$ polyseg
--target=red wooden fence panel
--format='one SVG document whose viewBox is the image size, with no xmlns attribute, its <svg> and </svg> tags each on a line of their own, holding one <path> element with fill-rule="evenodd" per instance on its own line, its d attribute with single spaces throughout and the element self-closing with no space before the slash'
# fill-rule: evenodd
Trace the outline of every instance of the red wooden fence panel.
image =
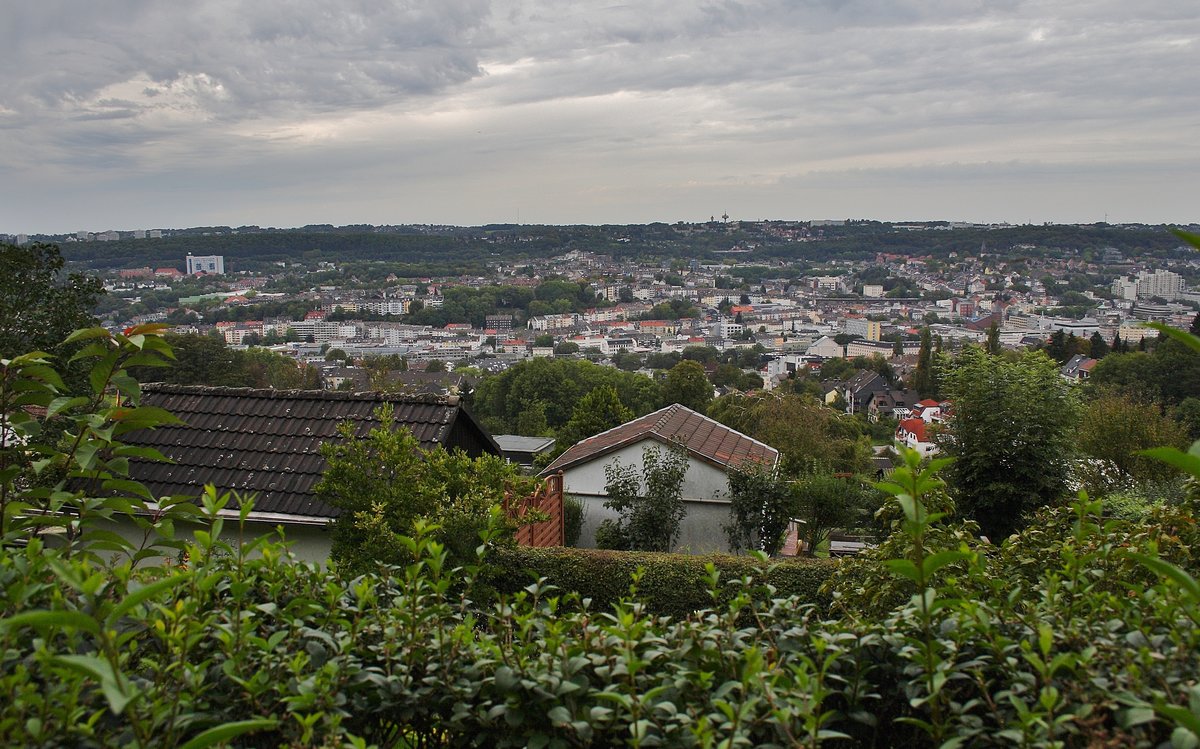
<svg viewBox="0 0 1200 749">
<path fill-rule="evenodd" d="M 563 474 L 559 472 L 546 478 L 533 494 L 525 497 L 515 498 L 508 494 L 505 499 L 504 508 L 509 517 L 519 520 L 528 516 L 531 511 L 544 513 L 550 517 L 545 520 L 523 525 L 516 530 L 515 537 L 518 545 L 537 548 L 563 546 L 565 542 L 565 533 L 563 499 Z"/>
</svg>

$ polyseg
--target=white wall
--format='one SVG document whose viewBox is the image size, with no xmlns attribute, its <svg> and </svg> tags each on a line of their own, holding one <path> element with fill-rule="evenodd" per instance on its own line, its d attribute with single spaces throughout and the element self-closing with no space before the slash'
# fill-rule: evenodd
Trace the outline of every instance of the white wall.
<svg viewBox="0 0 1200 749">
<path fill-rule="evenodd" d="M 286 525 L 284 529 L 285 540 L 298 560 L 323 564 L 330 558 L 331 536 L 327 526 L 311 525 Z M 139 545 L 143 542 L 144 531 L 128 519 L 116 519 L 107 530 L 111 530 Z M 279 524 L 274 522 L 254 522 L 248 521 L 240 535 L 243 541 L 248 542 L 262 535 L 273 534 Z M 232 546 L 239 542 L 239 526 L 236 519 L 226 518 L 219 538 Z M 193 530 L 207 530 L 207 524 L 187 525 L 176 523 L 176 537 L 191 541 Z"/>
<path fill-rule="evenodd" d="M 690 553 L 707 553 L 719 551 L 729 551 L 722 525 L 728 522 L 729 506 L 727 495 L 728 479 L 725 471 L 689 455 L 689 466 L 681 489 L 686 509 L 675 550 Z M 666 447 L 656 440 L 648 439 L 564 471 L 564 490 L 583 500 L 586 510 L 579 546 L 595 547 L 595 531 L 605 519 L 616 518 L 616 513 L 603 506 L 607 497 L 604 491 L 606 480 L 603 468 L 619 459 L 622 465 L 635 465 L 641 468 L 643 447 L 655 446 L 664 451 Z"/>
</svg>

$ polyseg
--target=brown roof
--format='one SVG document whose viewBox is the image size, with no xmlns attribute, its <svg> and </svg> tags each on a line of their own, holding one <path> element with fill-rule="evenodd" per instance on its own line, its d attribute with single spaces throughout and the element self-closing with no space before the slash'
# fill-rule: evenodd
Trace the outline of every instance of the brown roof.
<svg viewBox="0 0 1200 749">
<path fill-rule="evenodd" d="M 680 404 L 673 404 L 577 443 L 562 454 L 543 470 L 542 475 L 547 475 L 596 458 L 648 438 L 654 439 L 667 445 L 682 443 L 690 454 L 723 468 L 734 467 L 746 462 L 755 462 L 771 465 L 777 462 L 779 454 L 777 450 Z"/>
<path fill-rule="evenodd" d="M 165 408 L 186 424 L 139 430 L 124 436 L 124 443 L 156 448 L 175 463 L 132 461 L 131 477 L 144 483 L 154 496 L 198 495 L 209 482 L 222 491 L 256 492 L 255 511 L 321 518 L 337 517 L 338 510 L 316 499 L 313 491 L 327 464 L 318 449 L 323 442 L 336 438 L 339 422 L 354 421 L 356 435 L 363 436 L 380 424 L 373 413 L 384 402 L 393 405 L 395 423 L 409 428 L 426 450 L 440 444 L 448 449 L 463 448 L 469 455 L 501 454 L 493 440 L 462 407 L 457 397 L 407 396 L 391 394 L 234 388 L 144 384 L 142 404 Z"/>
</svg>

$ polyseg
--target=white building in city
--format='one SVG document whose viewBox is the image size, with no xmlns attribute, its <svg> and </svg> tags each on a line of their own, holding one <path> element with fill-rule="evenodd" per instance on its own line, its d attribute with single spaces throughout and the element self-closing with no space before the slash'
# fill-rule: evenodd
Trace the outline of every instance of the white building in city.
<svg viewBox="0 0 1200 749">
<path fill-rule="evenodd" d="M 186 257 L 186 274 L 191 275 L 202 273 L 210 275 L 221 275 L 225 273 L 224 264 L 224 259 L 222 255 L 200 256 L 194 256 L 189 253 Z"/>
</svg>

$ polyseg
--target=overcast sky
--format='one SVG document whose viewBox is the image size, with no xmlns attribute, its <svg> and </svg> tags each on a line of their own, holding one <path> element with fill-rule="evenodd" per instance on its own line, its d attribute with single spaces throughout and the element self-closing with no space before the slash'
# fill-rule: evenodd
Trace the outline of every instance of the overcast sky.
<svg viewBox="0 0 1200 749">
<path fill-rule="evenodd" d="M 1200 4 L 1194 0 L 641 0 L 627 4 L 565 0 L 187 0 L 0 0 L 0 233 L 254 224 L 285 227 L 314 223 L 627 223 L 704 220 L 724 212 L 737 219 L 875 218 L 1031 222 L 1184 222 L 1200 220 Z"/>
</svg>

